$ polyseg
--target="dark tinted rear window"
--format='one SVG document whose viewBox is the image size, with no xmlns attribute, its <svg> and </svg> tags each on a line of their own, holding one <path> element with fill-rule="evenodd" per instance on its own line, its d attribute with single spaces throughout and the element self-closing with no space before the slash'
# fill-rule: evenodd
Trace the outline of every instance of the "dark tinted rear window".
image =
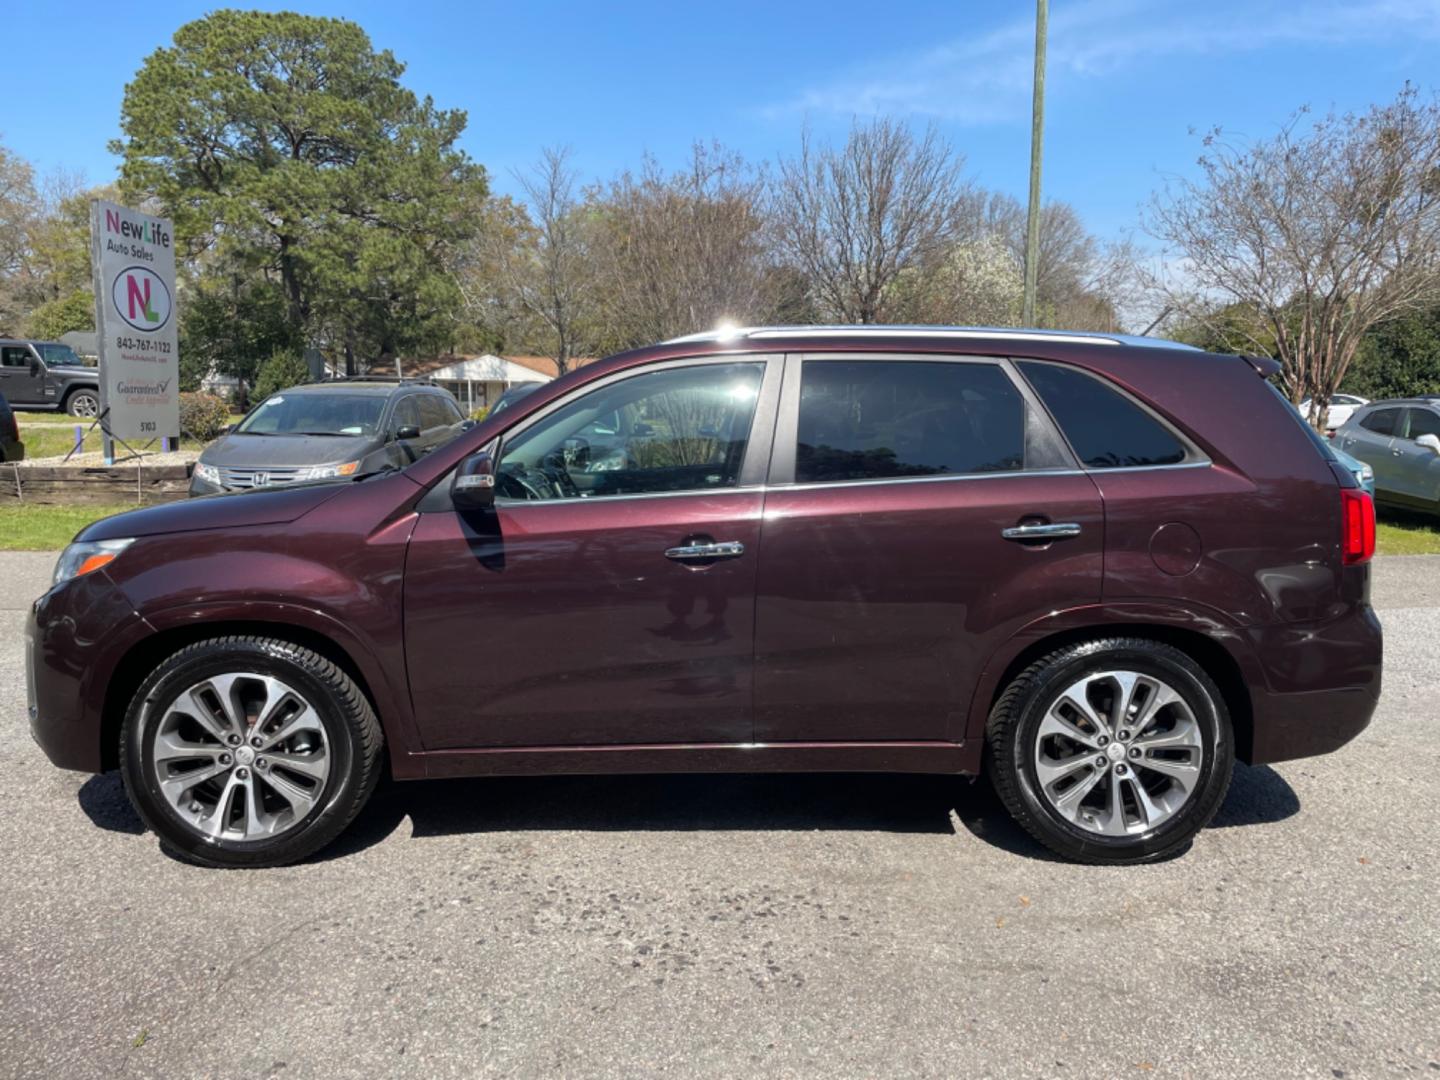
<svg viewBox="0 0 1440 1080">
<path fill-rule="evenodd" d="M 1378 410 L 1368 414 L 1359 422 L 1362 427 L 1377 434 L 1390 435 L 1394 433 L 1396 421 L 1400 413 L 1399 409 L 1390 408 Z"/>
<path fill-rule="evenodd" d="M 1440 436 L 1440 415 L 1429 409 L 1411 408 L 1409 412 L 1409 420 L 1407 437 L 1412 440 L 1426 434 L 1430 434 Z"/>
<path fill-rule="evenodd" d="M 1020 362 L 1019 367 L 1049 409 L 1081 461 L 1091 469 L 1178 464 L 1186 458 L 1186 447 L 1163 425 L 1123 395 L 1090 375 L 1058 365 L 1035 362 Z"/>
<path fill-rule="evenodd" d="M 1022 469 L 1024 462 L 1024 400 L 999 366 L 975 362 L 807 361 L 803 369 L 798 422 L 796 481 L 817 482 L 897 477 L 996 472 Z"/>
</svg>

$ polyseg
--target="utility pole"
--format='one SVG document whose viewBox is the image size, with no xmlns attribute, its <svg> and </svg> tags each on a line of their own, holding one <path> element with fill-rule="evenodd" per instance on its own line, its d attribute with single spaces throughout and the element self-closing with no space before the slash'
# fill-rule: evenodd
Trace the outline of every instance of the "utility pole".
<svg viewBox="0 0 1440 1080">
<path fill-rule="evenodd" d="M 1041 180 L 1046 42 L 1048 23 L 1048 0 L 1037 0 L 1033 99 L 1032 110 L 1032 132 L 1028 214 L 1025 253 L 1022 323 L 1026 327 L 1036 325 L 1036 296 L 1038 269 L 1041 199 Z"/>
</svg>

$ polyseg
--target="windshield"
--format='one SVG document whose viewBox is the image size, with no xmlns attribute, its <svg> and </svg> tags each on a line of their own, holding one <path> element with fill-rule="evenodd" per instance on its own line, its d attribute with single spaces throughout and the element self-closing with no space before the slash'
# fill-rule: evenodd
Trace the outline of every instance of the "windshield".
<svg viewBox="0 0 1440 1080">
<path fill-rule="evenodd" d="M 41 343 L 36 346 L 47 366 L 59 366 L 63 365 L 76 366 L 86 366 L 85 362 L 68 345 L 48 343 Z"/>
<path fill-rule="evenodd" d="M 378 429 L 386 398 L 380 395 L 312 392 L 289 393 L 281 392 L 268 397 L 237 426 L 236 432 L 250 434 L 301 434 L 351 436 L 374 435 Z"/>
</svg>

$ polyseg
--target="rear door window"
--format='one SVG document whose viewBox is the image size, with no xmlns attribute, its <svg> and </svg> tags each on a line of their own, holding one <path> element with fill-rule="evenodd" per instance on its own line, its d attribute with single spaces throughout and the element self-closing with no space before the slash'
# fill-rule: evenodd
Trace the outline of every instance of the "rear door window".
<svg viewBox="0 0 1440 1080">
<path fill-rule="evenodd" d="M 797 428 L 795 480 L 803 484 L 886 478 L 989 473 L 1021 470 L 1025 464 L 1025 402 L 1007 374 L 997 364 L 926 361 L 842 361 L 806 360 L 803 366 Z"/>
<path fill-rule="evenodd" d="M 1360 422 L 1361 427 L 1377 435 L 1390 436 L 1395 433 L 1397 419 L 1400 415 L 1401 409 L 1392 408 L 1373 411 L 1362 418 Z"/>
<path fill-rule="evenodd" d="M 1440 415 L 1433 410 L 1421 408 L 1409 408 L 1407 437 L 1412 440 L 1427 434 L 1440 436 Z"/>
<path fill-rule="evenodd" d="M 1022 361 L 1017 364 L 1061 428 L 1081 462 L 1091 469 L 1157 466 L 1183 463 L 1189 454 L 1184 443 L 1161 422 L 1123 394 L 1087 373 L 1052 363 Z"/>
</svg>

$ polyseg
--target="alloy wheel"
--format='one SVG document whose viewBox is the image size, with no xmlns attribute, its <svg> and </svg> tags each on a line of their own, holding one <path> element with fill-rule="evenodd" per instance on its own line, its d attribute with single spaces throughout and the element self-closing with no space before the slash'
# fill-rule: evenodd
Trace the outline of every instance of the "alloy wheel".
<svg viewBox="0 0 1440 1080">
<path fill-rule="evenodd" d="M 1201 728 L 1189 704 L 1170 684 L 1155 676 L 1129 670 L 1108 670 L 1088 675 L 1067 686 L 1051 703 L 1039 725 L 1032 758 L 1040 792 L 1050 808 L 1072 824 L 1097 835 L 1116 838 L 1147 833 L 1171 818 L 1187 804 L 1199 784 L 1204 751 Z"/>
<path fill-rule="evenodd" d="M 302 823 L 320 801 L 330 774 L 331 760 L 325 727 L 312 704 L 296 689 L 277 678 L 253 672 L 233 672 L 209 677 L 179 694 L 168 705 L 150 740 L 152 766 L 159 790 L 169 807 L 187 826 L 205 837 L 230 842 L 256 842 L 282 835 Z"/>
</svg>

